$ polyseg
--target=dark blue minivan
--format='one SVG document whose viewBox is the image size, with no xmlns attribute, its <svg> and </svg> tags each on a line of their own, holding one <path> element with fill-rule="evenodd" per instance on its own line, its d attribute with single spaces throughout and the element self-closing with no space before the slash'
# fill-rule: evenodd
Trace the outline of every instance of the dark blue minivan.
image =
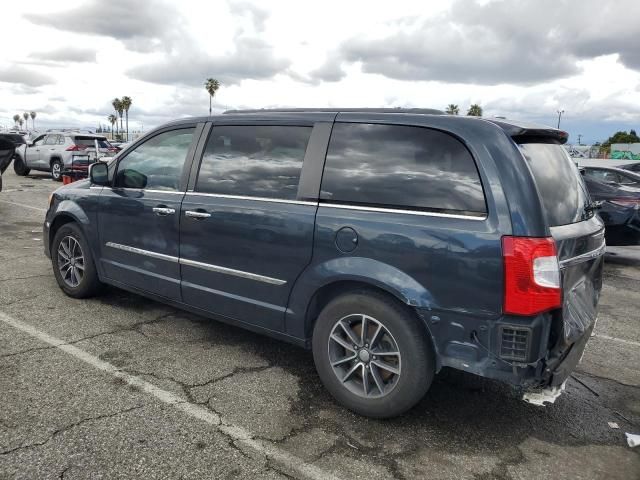
<svg viewBox="0 0 640 480">
<path fill-rule="evenodd" d="M 89 179 L 62 187 L 52 195 L 44 226 L 45 247 L 61 290 L 80 299 L 94 294 L 107 283 L 210 317 L 311 348 L 320 379 L 338 402 L 363 415 L 386 418 L 406 411 L 422 398 L 439 370 L 450 367 L 519 386 L 534 401 L 554 398 L 579 360 L 596 321 L 605 245 L 604 229 L 578 171 L 561 146 L 568 134 L 556 129 L 505 120 L 450 116 L 424 109 L 293 109 L 287 110 L 233 111 L 217 116 L 179 120 L 155 129 L 125 149 L 109 163 L 92 164 Z"/>
</svg>

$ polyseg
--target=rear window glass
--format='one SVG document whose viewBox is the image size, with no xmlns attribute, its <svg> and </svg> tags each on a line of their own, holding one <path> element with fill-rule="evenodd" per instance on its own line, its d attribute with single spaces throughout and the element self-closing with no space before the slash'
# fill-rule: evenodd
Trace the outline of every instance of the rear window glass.
<svg viewBox="0 0 640 480">
<path fill-rule="evenodd" d="M 441 212 L 464 213 L 482 217 L 486 212 L 485 198 L 478 171 L 473 158 L 464 145 L 451 135 L 432 129 L 410 126 L 374 124 L 336 123 L 333 128 L 325 165 L 320 196 L 323 201 L 328 202 Z"/>
<path fill-rule="evenodd" d="M 543 206 L 550 226 L 564 225 L 577 222 L 583 219 L 585 214 L 584 207 L 590 201 L 581 174 L 562 146 L 554 144 L 545 144 L 530 143 L 519 145 L 531 169 L 541 196 Z"/>
<path fill-rule="evenodd" d="M 80 146 L 95 147 L 95 137 L 74 137 L 74 143 Z M 97 138 L 99 148 L 107 148 L 111 147 L 108 141 L 104 138 Z"/>
</svg>

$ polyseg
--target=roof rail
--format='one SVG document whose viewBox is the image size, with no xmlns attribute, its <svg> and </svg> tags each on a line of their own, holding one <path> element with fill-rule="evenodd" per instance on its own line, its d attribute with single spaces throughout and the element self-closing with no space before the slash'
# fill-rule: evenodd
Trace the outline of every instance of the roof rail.
<svg viewBox="0 0 640 480">
<path fill-rule="evenodd" d="M 441 115 L 445 112 L 436 109 L 420 108 L 277 108 L 273 109 L 236 109 L 224 111 L 223 114 L 246 114 L 269 113 L 299 113 L 322 112 L 352 112 L 375 113 L 398 113 L 421 114 Z"/>
</svg>

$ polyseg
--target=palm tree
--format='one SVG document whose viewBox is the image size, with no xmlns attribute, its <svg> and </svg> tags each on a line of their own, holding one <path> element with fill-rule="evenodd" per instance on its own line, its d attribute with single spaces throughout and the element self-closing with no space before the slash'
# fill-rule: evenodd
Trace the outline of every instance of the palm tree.
<svg viewBox="0 0 640 480">
<path fill-rule="evenodd" d="M 469 108 L 467 114 L 469 116 L 475 116 L 480 117 L 483 115 L 483 111 L 482 107 L 478 104 L 472 104 Z"/>
<path fill-rule="evenodd" d="M 27 130 L 28 130 L 28 125 L 29 113 L 24 111 L 23 116 Z"/>
<path fill-rule="evenodd" d="M 16 125 L 18 124 L 21 117 L 19 116 L 21 115 L 16 114 L 13 116 L 14 124 Z"/>
<path fill-rule="evenodd" d="M 20 127 L 21 129 L 22 127 L 24 122 L 23 118 L 18 115 L 18 123 Z"/>
<path fill-rule="evenodd" d="M 446 113 L 452 115 L 458 115 L 459 113 L 459 109 L 458 105 L 454 104 L 449 104 L 446 109 Z"/>
<path fill-rule="evenodd" d="M 212 100 L 215 95 L 215 94 L 220 87 L 220 82 L 217 80 L 213 78 L 208 78 L 205 83 L 204 86 L 210 97 L 209 115 L 213 114 L 212 113 Z"/>
<path fill-rule="evenodd" d="M 114 125 L 117 125 L 117 116 L 113 114 L 111 114 L 108 116 L 108 120 L 111 125 L 111 134 L 112 140 L 114 137 L 114 133 L 113 135 L 114 129 Z"/>
<path fill-rule="evenodd" d="M 132 100 L 131 97 L 127 96 L 123 96 L 121 99 L 121 103 L 122 107 L 124 110 L 126 118 L 126 136 L 127 142 L 129 141 L 128 124 L 128 112 L 132 104 Z"/>
<path fill-rule="evenodd" d="M 30 114 L 30 116 L 32 120 L 32 127 L 34 131 L 35 129 L 35 121 L 36 115 L 37 115 L 35 111 L 31 111 Z"/>
<path fill-rule="evenodd" d="M 122 104 L 120 99 L 116 97 L 112 101 L 112 105 L 116 113 L 116 118 L 122 111 Z M 116 128 L 117 126 L 117 121 L 116 123 Z M 117 127 L 116 130 L 118 131 Z"/>
</svg>

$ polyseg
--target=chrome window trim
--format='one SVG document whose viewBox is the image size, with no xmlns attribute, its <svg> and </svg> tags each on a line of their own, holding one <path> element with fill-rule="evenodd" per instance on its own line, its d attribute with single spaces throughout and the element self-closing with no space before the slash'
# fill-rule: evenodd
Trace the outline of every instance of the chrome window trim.
<svg viewBox="0 0 640 480">
<path fill-rule="evenodd" d="M 104 245 L 111 248 L 159 259 L 182 265 L 190 266 L 218 273 L 221 273 L 280 286 L 286 284 L 287 281 L 257 274 L 206 263 L 196 261 L 159 253 L 113 242 L 108 242 Z"/>
<path fill-rule="evenodd" d="M 101 185 L 93 186 L 93 185 L 88 188 L 93 189 L 104 189 L 102 188 L 108 189 L 111 191 L 122 190 L 136 192 L 162 193 L 183 195 L 186 193 L 183 191 L 167 190 L 145 189 L 129 188 L 125 187 L 121 187 L 99 186 Z"/>
<path fill-rule="evenodd" d="M 559 262 L 560 268 L 564 268 L 593 259 L 605 254 L 606 250 L 606 243 L 602 242 L 600 246 L 593 250 L 577 256 L 567 259 L 563 260 Z"/>
<path fill-rule="evenodd" d="M 259 201 L 264 202 L 268 202 L 290 204 L 305 205 L 314 206 L 318 205 L 318 202 L 306 201 L 261 197 L 234 195 L 224 194 L 202 193 L 191 190 L 186 192 L 186 196 L 203 196 L 216 198 Z"/>
<path fill-rule="evenodd" d="M 487 219 L 487 216 L 475 216 L 460 214 L 451 214 L 434 212 L 410 210 L 382 207 L 373 207 L 354 205 L 328 203 L 320 202 L 318 206 L 333 208 L 364 211 L 405 214 L 422 216 L 426 216 L 447 218 L 483 221 Z"/>
<path fill-rule="evenodd" d="M 159 253 L 138 248 L 126 245 L 116 243 L 112 242 L 107 242 L 105 245 L 108 247 L 132 253 L 134 253 L 175 263 L 179 263 L 179 258 L 174 256 Z"/>
<path fill-rule="evenodd" d="M 180 264 L 199 268 L 218 273 L 221 273 L 239 277 L 263 282 L 275 285 L 283 285 L 287 283 L 285 280 L 278 279 L 261 275 L 229 268 L 187 259 L 180 259 Z"/>
</svg>

